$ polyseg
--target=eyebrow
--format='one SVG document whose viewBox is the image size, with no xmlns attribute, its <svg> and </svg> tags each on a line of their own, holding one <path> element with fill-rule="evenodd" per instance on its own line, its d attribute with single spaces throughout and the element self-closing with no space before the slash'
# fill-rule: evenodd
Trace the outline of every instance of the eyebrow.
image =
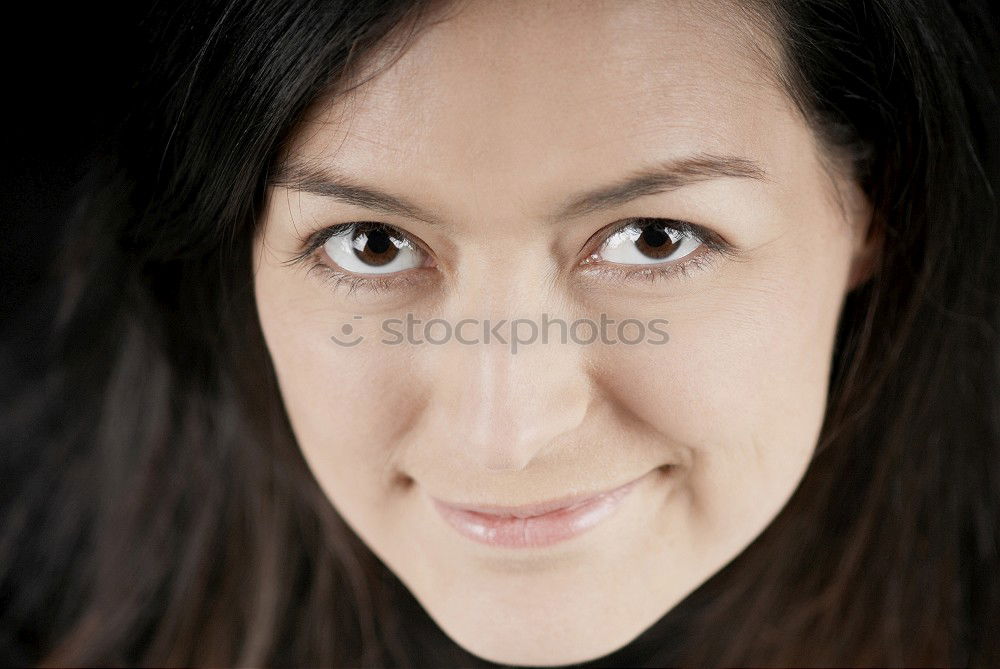
<svg viewBox="0 0 1000 669">
<path fill-rule="evenodd" d="M 616 182 L 570 197 L 550 218 L 554 221 L 579 217 L 616 208 L 641 197 L 671 191 L 693 183 L 720 178 L 732 178 L 768 181 L 768 175 L 760 164 L 748 158 L 701 153 L 640 169 Z M 362 183 L 329 167 L 312 166 L 292 161 L 283 165 L 270 179 L 270 185 L 331 198 L 346 204 L 422 221 L 432 225 L 440 225 L 439 219 L 430 212 L 409 200 Z"/>
</svg>

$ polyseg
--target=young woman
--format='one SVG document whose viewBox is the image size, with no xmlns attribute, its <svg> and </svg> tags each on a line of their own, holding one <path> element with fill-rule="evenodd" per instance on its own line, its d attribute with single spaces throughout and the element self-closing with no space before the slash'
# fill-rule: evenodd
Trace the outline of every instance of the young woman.
<svg viewBox="0 0 1000 669">
<path fill-rule="evenodd" d="M 997 665 L 1000 661 L 998 382 L 998 212 L 997 35 L 989 4 L 938 0 L 610 2 L 241 2 L 161 3 L 141 26 L 150 49 L 112 160 L 96 168 L 52 268 L 58 304 L 40 338 L 50 356 L 43 372 L 5 397 L 5 495 L 0 560 L 2 649 L 8 662 L 55 665 L 423 666 L 554 665 Z"/>
</svg>

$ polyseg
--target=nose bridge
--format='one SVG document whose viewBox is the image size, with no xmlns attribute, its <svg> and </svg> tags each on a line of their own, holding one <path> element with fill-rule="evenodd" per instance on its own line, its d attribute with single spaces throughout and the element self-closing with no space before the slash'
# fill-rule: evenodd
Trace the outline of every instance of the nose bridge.
<svg viewBox="0 0 1000 669">
<path fill-rule="evenodd" d="M 495 471 L 523 469 L 561 435 L 572 430 L 582 422 L 589 402 L 589 385 L 580 349 L 552 335 L 543 343 L 541 315 L 558 304 L 540 284 L 533 291 L 520 282 L 543 283 L 543 278 L 521 276 L 519 280 L 505 280 L 464 300 L 452 315 L 454 323 L 467 318 L 460 334 L 465 343 L 456 340 L 434 352 L 431 411 L 433 435 L 427 437 L 474 467 Z"/>
</svg>

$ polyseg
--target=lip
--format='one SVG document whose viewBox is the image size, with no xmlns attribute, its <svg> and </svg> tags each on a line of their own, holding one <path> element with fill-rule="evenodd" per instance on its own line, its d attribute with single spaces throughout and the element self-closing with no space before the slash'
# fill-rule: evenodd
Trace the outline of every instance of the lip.
<svg viewBox="0 0 1000 669">
<path fill-rule="evenodd" d="M 601 492 L 575 496 L 534 504 L 511 507 L 488 505 L 451 504 L 431 497 L 434 506 L 444 520 L 462 535 L 479 542 L 498 547 L 523 548 L 548 546 L 574 537 L 592 528 L 611 515 L 646 474 L 616 488 Z"/>
</svg>

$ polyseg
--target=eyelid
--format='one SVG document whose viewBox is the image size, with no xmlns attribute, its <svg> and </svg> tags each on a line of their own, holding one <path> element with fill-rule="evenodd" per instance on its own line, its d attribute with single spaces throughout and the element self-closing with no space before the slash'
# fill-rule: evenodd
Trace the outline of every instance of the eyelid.
<svg viewBox="0 0 1000 669">
<path fill-rule="evenodd" d="M 732 257 L 736 255 L 736 247 L 717 233 L 701 225 L 682 220 L 663 217 L 640 216 L 623 219 L 606 226 L 592 235 L 584 245 L 584 261 L 592 257 L 611 236 L 632 225 L 640 224 L 663 223 L 675 230 L 693 237 L 710 249 L 721 254 Z M 664 261 L 663 265 L 670 264 L 670 261 Z"/>
<path fill-rule="evenodd" d="M 606 226 L 593 235 L 584 247 L 586 254 L 579 264 L 584 276 L 599 277 L 625 283 L 651 284 L 661 280 L 672 280 L 689 277 L 690 270 L 707 270 L 717 261 L 723 259 L 741 261 L 744 257 L 740 249 L 717 233 L 701 225 L 681 220 L 662 217 L 631 217 Z M 628 264 L 607 261 L 599 257 L 600 248 L 614 235 L 631 225 L 661 223 L 699 241 L 699 248 L 688 255 L 675 260 L 666 260 L 658 263 Z"/>
<path fill-rule="evenodd" d="M 315 231 L 299 241 L 299 249 L 294 256 L 284 261 L 285 265 L 305 265 L 306 276 L 317 274 L 323 282 L 331 284 L 334 291 L 346 286 L 347 290 L 346 296 L 350 296 L 359 291 L 377 294 L 391 291 L 405 285 L 415 285 L 427 279 L 427 270 L 433 269 L 433 265 L 429 265 L 387 274 L 358 274 L 340 266 L 330 258 L 324 249 L 325 244 L 332 238 L 338 235 L 355 230 L 358 226 L 367 225 L 379 226 L 389 229 L 394 236 L 404 237 L 411 242 L 431 261 L 434 257 L 420 239 L 395 225 L 379 221 L 360 220 L 331 225 Z M 320 258 L 321 253 L 326 259 Z"/>
<path fill-rule="evenodd" d="M 307 260 L 331 238 L 362 225 L 370 225 L 383 227 L 392 231 L 394 235 L 405 238 L 410 241 L 426 256 L 433 257 L 426 245 L 419 238 L 395 225 L 379 221 L 360 220 L 331 225 L 315 231 L 305 238 L 299 240 L 299 251 L 291 258 L 287 260 L 287 264 L 294 264 Z"/>
<path fill-rule="evenodd" d="M 315 272 L 321 275 L 323 280 L 332 284 L 335 290 L 345 285 L 347 286 L 347 295 L 349 296 L 359 290 L 375 293 L 387 292 L 397 288 L 402 285 L 416 285 L 421 279 L 413 276 L 427 268 L 423 268 L 390 274 L 358 275 L 342 269 L 337 269 L 312 255 L 307 257 L 313 258 L 307 269 L 307 275 Z"/>
</svg>

